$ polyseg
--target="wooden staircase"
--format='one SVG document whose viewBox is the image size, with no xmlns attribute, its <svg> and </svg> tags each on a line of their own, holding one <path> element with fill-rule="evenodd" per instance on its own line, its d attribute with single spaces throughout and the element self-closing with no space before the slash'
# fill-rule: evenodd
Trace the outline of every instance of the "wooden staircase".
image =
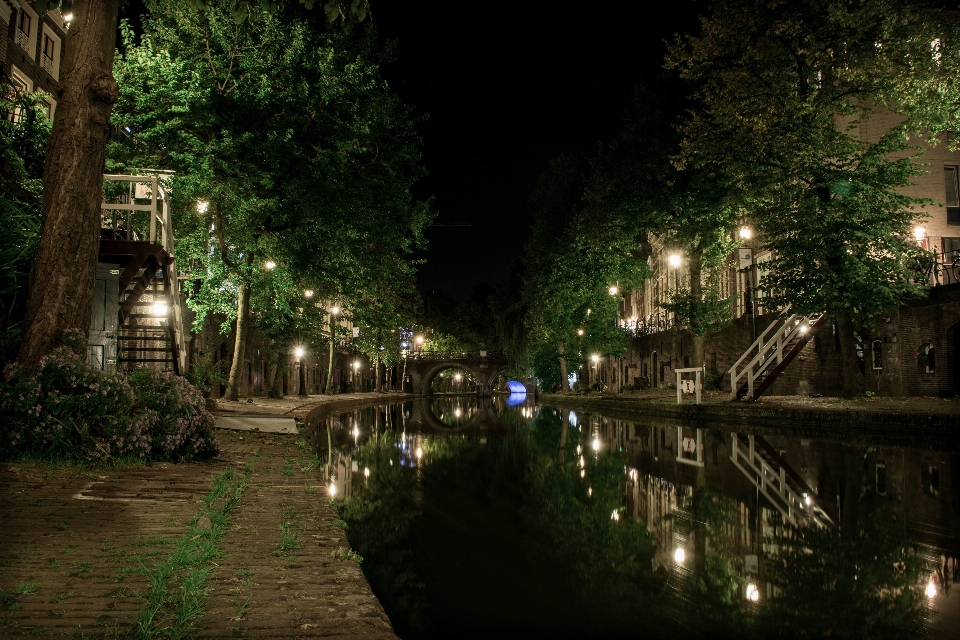
<svg viewBox="0 0 960 640">
<path fill-rule="evenodd" d="M 102 231 L 98 262 L 119 267 L 116 334 L 116 365 L 123 370 L 144 367 L 168 371 L 181 375 L 186 371 L 186 356 L 179 284 L 174 267 L 174 251 L 172 227 L 166 195 L 157 176 L 134 176 L 104 175 L 105 180 L 130 183 L 130 196 L 120 202 L 104 203 L 105 219 L 110 215 L 110 225 Z M 131 215 L 147 213 L 147 224 L 140 223 L 138 235 L 136 221 Z M 146 194 L 134 196 L 133 185 L 147 185 Z M 117 212 L 121 213 L 122 228 L 117 222 Z"/>
<path fill-rule="evenodd" d="M 799 354 L 809 341 L 827 322 L 826 316 L 822 314 L 813 314 L 805 316 L 792 314 L 779 321 L 773 322 L 757 339 L 729 370 L 731 385 L 730 400 L 756 400 L 771 386 L 776 379 Z"/>
<path fill-rule="evenodd" d="M 783 516 L 786 521 L 794 525 L 811 522 L 821 527 L 831 526 L 837 522 L 837 517 L 831 508 L 812 490 L 798 473 L 792 468 L 763 436 L 737 433 L 732 433 L 732 448 L 731 459 L 734 464 Z"/>
</svg>

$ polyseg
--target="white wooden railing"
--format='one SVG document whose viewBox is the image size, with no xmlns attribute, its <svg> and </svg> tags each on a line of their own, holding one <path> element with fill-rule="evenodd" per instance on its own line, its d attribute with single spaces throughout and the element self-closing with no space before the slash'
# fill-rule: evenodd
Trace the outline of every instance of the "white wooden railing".
<svg viewBox="0 0 960 640">
<path fill-rule="evenodd" d="M 823 314 L 812 314 L 804 317 L 799 314 L 790 314 L 781 321 L 773 321 L 734 364 L 729 371 L 731 386 L 730 400 L 736 400 L 739 389 L 745 379 L 747 386 L 746 398 L 754 399 L 754 386 L 758 379 L 764 372 L 782 362 L 785 356 L 800 339 Z M 785 312 L 789 311 L 789 306 Z"/>
</svg>

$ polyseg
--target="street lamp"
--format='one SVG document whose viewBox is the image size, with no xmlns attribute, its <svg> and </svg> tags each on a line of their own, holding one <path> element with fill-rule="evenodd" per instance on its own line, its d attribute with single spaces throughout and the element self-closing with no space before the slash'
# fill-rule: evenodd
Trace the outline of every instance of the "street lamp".
<svg viewBox="0 0 960 640">
<path fill-rule="evenodd" d="M 584 330 L 582 329 L 578 329 L 577 332 L 578 336 L 583 336 L 584 334 Z"/>
<path fill-rule="evenodd" d="M 264 266 L 267 270 L 271 270 L 275 269 L 277 265 L 274 261 L 270 260 L 267 260 Z"/>
<path fill-rule="evenodd" d="M 750 240 L 752 237 L 752 230 L 747 226 L 742 226 L 739 231 L 739 235 L 742 240 Z"/>
<path fill-rule="evenodd" d="M 597 382 L 598 390 L 600 392 L 600 373 L 598 364 L 599 360 L 599 354 L 592 354 L 591 359 L 594 365 L 596 371 L 595 378 L 595 382 Z"/>
<path fill-rule="evenodd" d="M 619 291 L 617 286 L 610 286 L 608 290 L 608 291 L 611 296 L 615 296 L 617 295 Z"/>
<path fill-rule="evenodd" d="M 299 370 L 299 391 L 298 396 L 302 398 L 306 398 L 307 394 L 305 378 L 305 370 L 303 362 L 304 349 L 298 346 L 295 350 L 295 354 L 298 360 Z"/>
<path fill-rule="evenodd" d="M 207 211 L 209 206 L 209 202 L 205 200 L 198 200 L 196 203 L 196 208 L 199 214 L 203 214 Z"/>
<path fill-rule="evenodd" d="M 354 382 L 355 392 L 359 392 L 363 390 L 360 389 L 359 372 L 360 364 L 359 360 L 353 362 L 353 367 L 355 372 L 354 375 Z"/>
<path fill-rule="evenodd" d="M 312 298 L 314 294 L 313 290 L 308 289 L 304 291 L 304 296 L 307 298 Z"/>
<path fill-rule="evenodd" d="M 924 242 L 926 235 L 926 228 L 922 226 L 918 226 L 913 229 L 913 234 L 918 244 L 922 246 Z"/>
<path fill-rule="evenodd" d="M 167 317 L 168 313 L 167 308 L 167 303 L 163 300 L 158 300 L 153 303 L 151 310 L 151 315 L 159 317 Z"/>
</svg>

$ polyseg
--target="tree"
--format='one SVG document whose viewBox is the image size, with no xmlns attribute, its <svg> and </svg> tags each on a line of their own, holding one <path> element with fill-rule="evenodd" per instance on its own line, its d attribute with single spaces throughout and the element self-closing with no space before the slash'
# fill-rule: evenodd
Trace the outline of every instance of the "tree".
<svg viewBox="0 0 960 640">
<path fill-rule="evenodd" d="M 230 397 L 237 399 L 252 308 L 273 307 L 304 318 L 306 289 L 321 299 L 337 299 L 346 291 L 361 291 L 373 275 L 413 278 L 403 260 L 383 260 L 385 255 L 408 252 L 419 243 L 430 212 L 411 198 L 409 188 L 421 173 L 417 143 L 407 111 L 388 91 L 379 77 L 375 32 L 352 27 L 322 29 L 316 20 L 301 19 L 292 11 L 251 13 L 240 25 L 230 13 L 231 2 L 212 2 L 199 11 L 184 10 L 175 2 L 154 2 L 143 40 L 137 45 L 128 30 L 126 51 L 116 68 L 123 89 L 116 122 L 133 132 L 133 142 L 110 148 L 125 167 L 151 165 L 176 169 L 173 203 L 177 232 L 186 238 L 179 253 L 196 264 L 194 277 L 204 282 L 200 292 L 190 302 L 201 324 L 209 313 L 223 312 L 236 328 Z M 270 297 L 258 297 L 257 284 L 274 280 L 289 282 L 291 286 L 263 289 Z"/>
<path fill-rule="evenodd" d="M 536 375 L 544 381 L 556 381 L 562 393 L 568 390 L 567 356 L 570 343 L 579 344 L 579 356 L 587 349 L 605 355 L 620 355 L 627 347 L 627 336 L 618 323 L 618 291 L 640 285 L 647 272 L 645 261 L 639 250 L 644 231 L 637 227 L 634 219 L 615 216 L 591 206 L 585 201 L 586 167 L 584 162 L 568 156 L 561 156 L 553 161 L 549 170 L 543 175 L 531 199 L 531 208 L 535 217 L 532 236 L 524 259 L 526 270 L 524 297 L 529 308 L 527 318 L 532 362 Z M 618 287 L 614 295 L 610 294 L 610 287 Z"/>
<path fill-rule="evenodd" d="M 793 304 L 793 312 L 827 312 L 835 318 L 840 338 L 845 396 L 862 391 L 854 334 L 855 323 L 868 323 L 875 315 L 923 293 L 925 285 L 915 279 L 913 268 L 924 256 L 911 234 L 922 201 L 899 192 L 921 173 L 919 141 L 938 142 L 924 132 L 938 132 L 956 105 L 955 51 L 940 53 L 939 44 L 947 32 L 942 17 L 901 0 L 805 0 L 798 2 L 748 2 L 720 1 L 702 22 L 702 36 L 678 40 L 668 53 L 668 63 L 696 85 L 701 107 L 689 115 L 682 127 L 684 138 L 679 163 L 707 173 L 718 169 L 732 176 L 759 229 L 760 241 L 773 252 L 769 274 L 758 284 L 778 305 Z M 895 114 L 897 123 L 878 134 L 866 125 L 883 112 Z"/>
<path fill-rule="evenodd" d="M 117 85 L 112 76 L 119 0 L 71 0 L 68 4 L 73 17 L 63 45 L 64 54 L 56 96 L 58 106 L 47 152 L 43 182 L 42 229 L 25 310 L 23 336 L 17 361 L 29 370 L 35 368 L 42 356 L 60 343 L 67 329 L 88 330 L 94 290 L 103 186 L 102 179 L 106 145 L 110 132 L 110 113 L 119 95 Z M 330 20 L 352 16 L 363 21 L 369 9 L 368 0 L 352 0 L 348 8 L 346 0 L 331 0 L 323 5 Z M 254 4 L 246 0 L 233 0 L 234 15 L 241 22 Z M 56 0 L 38 0 L 34 7 L 39 14 L 62 5 Z M 270 0 L 262 0 L 262 4 L 273 10 L 280 3 Z M 202 4 L 203 0 L 194 0 L 193 5 Z M 313 7 L 313 1 L 302 0 Z"/>
<path fill-rule="evenodd" d="M 680 150 L 681 137 L 676 128 L 683 114 L 694 105 L 686 98 L 690 88 L 674 76 L 665 76 L 652 84 L 641 84 L 635 90 L 632 104 L 625 112 L 623 130 L 613 142 L 603 147 L 594 162 L 594 173 L 589 196 L 598 208 L 610 216 L 634 219 L 636 225 L 654 234 L 665 247 L 674 249 L 680 254 L 687 274 L 687 285 L 678 285 L 665 309 L 674 313 L 677 324 L 688 329 L 692 335 L 691 363 L 695 366 L 703 365 L 703 345 L 706 334 L 719 329 L 731 319 L 729 301 L 721 297 L 717 275 L 735 246 L 730 232 L 742 218 L 744 212 L 735 199 L 738 194 L 720 166 L 708 172 L 692 168 L 677 169 L 672 160 Z"/>
</svg>

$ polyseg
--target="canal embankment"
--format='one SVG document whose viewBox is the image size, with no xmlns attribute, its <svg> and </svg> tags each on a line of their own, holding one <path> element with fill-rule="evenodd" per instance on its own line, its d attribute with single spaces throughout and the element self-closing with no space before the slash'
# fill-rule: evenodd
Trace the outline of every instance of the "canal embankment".
<svg viewBox="0 0 960 640">
<path fill-rule="evenodd" d="M 143 637 L 159 636 L 175 626 L 193 636 L 278 638 L 305 637 L 396 638 L 390 622 L 356 562 L 336 511 L 330 506 L 321 466 L 301 435 L 217 430 L 222 452 L 216 459 L 199 463 L 89 468 L 83 465 L 7 462 L 0 471 L 0 637 L 66 636 L 75 637 L 125 637 L 136 632 Z M 368 393 L 245 403 L 220 403 L 216 414 L 307 417 L 319 407 L 339 409 L 406 399 L 399 394 Z"/>
<path fill-rule="evenodd" d="M 611 418 L 640 422 L 669 421 L 685 426 L 763 433 L 775 432 L 787 436 L 828 440 L 854 444 L 900 446 L 927 449 L 943 448 L 960 451 L 960 400 L 952 398 L 866 398 L 854 400 L 800 396 L 766 397 L 757 402 L 729 402 L 727 394 L 706 393 L 698 406 L 687 395 L 678 406 L 675 391 L 635 394 L 586 395 L 566 394 L 543 394 L 537 400 L 551 407 L 600 413 Z"/>
</svg>

